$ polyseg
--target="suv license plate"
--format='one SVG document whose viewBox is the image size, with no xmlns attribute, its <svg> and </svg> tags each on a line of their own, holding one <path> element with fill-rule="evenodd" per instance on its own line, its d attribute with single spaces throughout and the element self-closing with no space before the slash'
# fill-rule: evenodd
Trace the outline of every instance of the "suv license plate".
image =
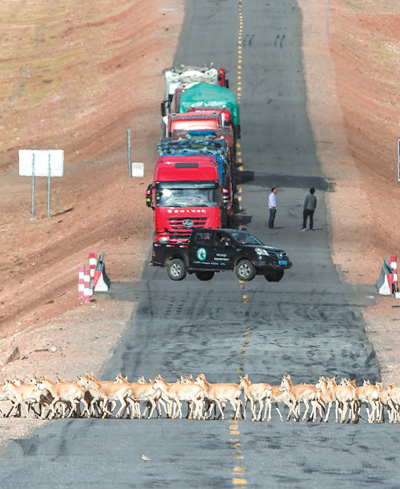
<svg viewBox="0 0 400 489">
<path fill-rule="evenodd" d="M 280 266 L 286 266 L 287 264 L 287 260 L 279 260 L 278 262 Z"/>
</svg>

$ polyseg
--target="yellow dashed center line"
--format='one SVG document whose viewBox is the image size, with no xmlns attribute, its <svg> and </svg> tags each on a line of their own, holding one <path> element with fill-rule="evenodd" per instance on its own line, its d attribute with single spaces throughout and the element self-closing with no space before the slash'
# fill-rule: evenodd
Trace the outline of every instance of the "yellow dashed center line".
<svg viewBox="0 0 400 489">
<path fill-rule="evenodd" d="M 242 0 L 238 0 L 239 27 L 238 38 L 237 65 L 237 102 L 240 104 L 242 92 L 242 71 L 243 29 L 243 23 Z M 235 466 L 231 473 L 233 485 L 247 485 L 247 479 L 243 477 L 247 468 Z M 231 437 L 230 440 L 233 459 L 238 460 L 243 460 L 244 458 L 240 449 L 240 439 Z M 243 369 L 245 354 L 249 343 L 248 336 L 251 332 L 246 330 L 242 349 L 240 350 L 241 360 L 241 365 L 238 369 L 238 372 L 243 372 Z M 229 422 L 230 435 L 240 435 L 239 425 L 235 420 L 231 419 Z M 240 143 L 236 143 L 238 170 L 243 172 L 242 157 L 241 159 L 242 154 L 240 150 L 241 147 Z M 248 300 L 248 295 L 243 293 L 243 304 L 247 304 Z M 243 291 L 245 289 L 245 285 L 243 281 L 239 280 L 240 287 Z M 242 202 L 242 196 L 237 196 L 238 203 Z M 238 188 L 238 193 L 242 194 L 242 188 Z M 241 211 L 242 207 L 238 204 L 238 210 Z"/>
<path fill-rule="evenodd" d="M 246 485 L 248 480 L 244 479 L 233 478 L 233 483 L 237 485 Z M 237 458 L 239 458 L 238 456 Z"/>
</svg>

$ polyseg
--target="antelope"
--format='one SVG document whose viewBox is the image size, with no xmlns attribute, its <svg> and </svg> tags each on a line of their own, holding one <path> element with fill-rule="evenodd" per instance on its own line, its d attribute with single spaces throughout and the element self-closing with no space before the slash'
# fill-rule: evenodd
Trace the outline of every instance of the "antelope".
<svg viewBox="0 0 400 489">
<path fill-rule="evenodd" d="M 379 418 L 380 406 L 380 390 L 378 386 L 371 385 L 369 381 L 364 381 L 363 386 L 356 387 L 355 392 L 356 410 L 355 408 L 355 421 L 359 422 L 361 406 L 365 404 L 368 417 L 368 423 L 373 423 L 375 419 L 375 412 L 378 419 Z M 371 405 L 371 412 L 370 414 L 369 407 Z"/>
<path fill-rule="evenodd" d="M 284 403 L 291 411 L 292 405 L 290 401 L 288 392 L 284 391 L 280 391 L 280 385 L 271 386 L 272 391 L 269 405 L 266 405 L 265 410 L 265 415 L 268 407 L 269 409 L 269 413 L 267 421 L 271 421 L 271 417 L 272 403 L 274 404 L 275 408 L 278 413 L 280 417 L 280 421 L 283 422 L 283 418 L 278 406 L 279 403 Z"/>
<path fill-rule="evenodd" d="M 101 417 L 112 416 L 114 409 L 118 400 L 120 403 L 120 407 L 115 416 L 117 419 L 127 408 L 127 404 L 132 404 L 130 397 L 132 390 L 130 384 L 120 383 L 116 383 L 112 381 L 99 381 L 93 374 L 81 376 L 78 381 L 78 386 L 86 388 L 89 391 L 93 398 L 93 402 L 100 402 L 100 407 L 103 413 Z M 107 409 L 109 401 L 111 401 L 111 411 Z"/>
<path fill-rule="evenodd" d="M 41 405 L 44 401 L 45 396 L 37 392 L 35 384 L 24 384 L 19 382 L 19 386 L 7 379 L 2 388 L 3 392 L 7 393 L 7 398 L 13 402 L 12 408 L 6 416 L 12 416 L 18 411 L 20 417 L 21 415 L 21 408 L 23 403 L 26 407 L 26 416 L 29 416 L 30 411 L 33 411 L 34 415 L 42 418 L 41 409 L 39 413 L 32 407 L 36 404 Z"/>
<path fill-rule="evenodd" d="M 300 421 L 300 403 L 303 401 L 306 407 L 302 420 L 305 421 L 309 407 L 310 401 L 313 407 L 310 419 L 315 422 L 316 416 L 316 410 L 319 406 L 321 418 L 322 417 L 321 406 L 318 401 L 318 393 L 315 386 L 311 384 L 299 384 L 294 386 L 292 382 L 289 374 L 282 378 L 281 385 L 279 389 L 281 392 L 286 391 L 289 395 L 290 400 L 293 402 L 288 414 L 287 421 L 289 421 L 293 411 L 294 416 L 294 421 Z"/>
<path fill-rule="evenodd" d="M 377 415 L 377 422 L 385 422 L 384 410 L 385 406 L 389 417 L 389 423 L 393 423 L 393 418 L 395 414 L 394 410 L 394 406 L 392 401 L 389 395 L 389 391 L 383 389 L 383 382 L 376 382 L 376 386 L 378 387 L 379 391 L 380 402 L 379 411 Z"/>
<path fill-rule="evenodd" d="M 347 385 L 337 385 L 334 377 L 328 380 L 328 389 L 332 390 L 336 405 L 335 408 L 335 422 L 338 423 L 338 410 L 341 409 L 341 418 L 340 422 L 343 423 L 345 422 L 348 406 L 350 406 L 350 413 L 354 423 L 355 401 L 355 390 L 356 390 L 354 381 Z"/>
<path fill-rule="evenodd" d="M 61 416 L 65 418 L 66 410 L 66 406 L 70 407 L 70 411 L 67 418 L 70 418 L 74 413 L 76 416 L 80 416 L 79 407 L 81 401 L 84 406 L 84 410 L 82 414 L 88 413 L 88 404 L 86 398 L 85 399 L 86 390 L 77 384 L 78 383 L 68 381 L 55 383 L 44 377 L 44 378 L 38 380 L 34 389 L 39 392 L 49 392 L 52 397 L 52 401 L 50 405 L 50 411 L 51 409 L 50 417 L 53 418 L 57 415 L 56 408 L 56 404 L 60 401 L 62 408 Z"/>
<path fill-rule="evenodd" d="M 208 412 L 207 419 L 211 418 L 211 413 L 215 404 L 217 405 L 222 419 L 224 419 L 224 410 L 221 404 L 225 402 L 229 402 L 235 412 L 234 419 L 238 418 L 241 409 L 242 418 L 244 418 L 244 414 L 243 403 L 240 398 L 241 394 L 241 389 L 239 385 L 235 383 L 208 383 L 204 374 L 202 372 L 196 379 L 195 383 L 200 385 L 205 390 L 205 397 L 209 400 L 211 404 Z"/>
<path fill-rule="evenodd" d="M 130 400 L 130 404 L 131 412 L 130 417 L 132 420 L 135 416 L 141 418 L 140 402 L 143 401 L 149 405 L 146 407 L 145 414 L 150 404 L 151 408 L 149 411 L 148 420 L 152 417 L 154 410 L 156 410 L 159 418 L 160 413 L 157 407 L 156 402 L 160 400 L 161 396 L 161 391 L 154 387 L 152 383 L 149 384 L 145 382 L 144 378 L 139 378 L 140 382 L 128 382 L 127 379 L 121 376 L 117 381 L 131 387 Z M 129 409 L 128 411 L 128 417 L 129 415 Z"/>
<path fill-rule="evenodd" d="M 400 387 L 395 387 L 394 384 L 388 384 L 387 383 L 390 400 L 393 407 L 393 414 L 392 421 L 393 423 L 397 423 L 399 419 L 400 393 Z"/>
<path fill-rule="evenodd" d="M 266 418 L 268 406 L 270 405 L 271 401 L 272 387 L 268 384 L 264 383 L 260 383 L 252 384 L 248 377 L 248 373 L 243 377 L 239 376 L 240 380 L 240 388 L 243 389 L 245 402 L 244 409 L 244 419 L 246 419 L 246 411 L 247 403 L 250 402 L 250 407 L 252 414 L 252 421 L 261 421 L 262 412 L 265 402 L 265 408 L 264 415 L 262 421 Z M 257 417 L 255 412 L 257 404 L 261 404 L 260 405 L 259 413 Z"/>
<path fill-rule="evenodd" d="M 325 406 L 328 405 L 328 410 L 326 411 L 326 415 L 324 421 L 326 424 L 328 421 L 330 412 L 333 402 L 335 402 L 333 391 L 328 389 L 328 381 L 324 378 L 326 377 L 321 376 L 318 381 L 316 385 L 315 384 L 316 389 L 320 391 L 320 399 L 324 404 Z"/>
<path fill-rule="evenodd" d="M 159 388 L 163 393 L 173 404 L 173 414 L 171 411 L 170 414 L 174 420 L 179 416 L 182 420 L 182 401 L 187 402 L 188 404 L 188 419 L 204 419 L 203 412 L 203 407 L 205 396 L 204 389 L 200 385 L 192 383 L 167 383 L 160 375 L 155 379 L 154 388 Z"/>
</svg>

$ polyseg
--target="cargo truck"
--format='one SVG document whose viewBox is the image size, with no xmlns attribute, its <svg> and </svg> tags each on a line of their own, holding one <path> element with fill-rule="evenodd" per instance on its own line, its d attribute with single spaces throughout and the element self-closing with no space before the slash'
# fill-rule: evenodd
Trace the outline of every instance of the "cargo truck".
<svg viewBox="0 0 400 489">
<path fill-rule="evenodd" d="M 226 88 L 220 86 L 203 83 L 199 83 L 185 90 L 180 97 L 179 106 L 179 113 L 185 113 L 194 109 L 205 108 L 225 109 L 230 111 L 232 118 L 233 129 L 235 140 L 240 139 L 240 119 L 239 106 L 235 94 Z"/>
<path fill-rule="evenodd" d="M 158 157 L 154 170 L 154 177 L 146 192 L 146 204 L 154 209 L 154 241 L 177 243 L 187 240 L 191 233 L 192 229 L 201 227 L 218 228 L 227 225 L 227 207 L 224 203 L 222 185 L 220 181 L 220 171 L 216 156 L 182 155 L 167 155 Z"/>
<path fill-rule="evenodd" d="M 229 87 L 229 83 L 226 77 L 226 69 L 215 67 L 213 63 L 209 64 L 200 66 L 184 65 L 171 67 L 163 70 L 163 74 L 165 79 L 165 88 L 164 99 L 161 105 L 161 111 L 164 124 L 166 125 L 168 114 L 174 112 L 178 111 L 180 97 L 183 91 L 193 86 L 198 83 L 202 83 L 225 87 Z"/>
<path fill-rule="evenodd" d="M 175 140 L 171 139 L 163 139 L 158 146 L 158 152 L 160 156 L 173 155 L 201 156 L 204 155 L 215 157 L 219 170 L 219 179 L 222 190 L 222 196 L 226 218 L 222 220 L 222 227 L 229 226 L 233 213 L 234 172 L 235 170 L 232 164 L 230 148 L 227 142 L 224 138 L 218 138 L 206 131 L 194 131 L 188 134 L 189 138 Z"/>
</svg>

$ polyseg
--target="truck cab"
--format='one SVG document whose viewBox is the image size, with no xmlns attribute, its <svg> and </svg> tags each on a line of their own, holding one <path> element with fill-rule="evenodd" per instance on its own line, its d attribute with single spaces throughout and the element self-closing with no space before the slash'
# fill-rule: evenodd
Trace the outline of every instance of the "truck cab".
<svg viewBox="0 0 400 489">
<path fill-rule="evenodd" d="M 154 240 L 173 243 L 179 243 L 188 239 L 194 228 L 205 227 L 216 228 L 221 227 L 221 215 L 223 220 L 226 213 L 226 207 L 223 202 L 222 189 L 219 178 L 219 167 L 215 157 L 209 156 L 196 156 L 170 155 L 159 157 L 155 166 L 153 183 L 148 188 L 146 194 L 146 204 L 154 209 Z"/>
<path fill-rule="evenodd" d="M 195 156 L 208 155 L 214 157 L 218 165 L 219 172 L 218 174 L 222 192 L 222 196 L 224 208 L 223 217 L 221 223 L 223 227 L 229 226 L 231 218 L 233 214 L 234 188 L 234 178 L 235 170 L 232 163 L 232 157 L 230 144 L 228 140 L 222 136 L 216 134 L 212 131 L 192 131 L 177 139 L 165 139 L 160 142 L 158 146 L 158 151 L 160 156 L 171 155 L 187 155 Z"/>
<path fill-rule="evenodd" d="M 168 115 L 168 120 L 166 137 L 172 138 L 174 134 L 178 133 L 194 131 L 202 131 L 209 130 L 217 132 L 224 127 L 221 115 L 210 111 L 206 114 L 184 114 L 176 113 Z"/>
</svg>

